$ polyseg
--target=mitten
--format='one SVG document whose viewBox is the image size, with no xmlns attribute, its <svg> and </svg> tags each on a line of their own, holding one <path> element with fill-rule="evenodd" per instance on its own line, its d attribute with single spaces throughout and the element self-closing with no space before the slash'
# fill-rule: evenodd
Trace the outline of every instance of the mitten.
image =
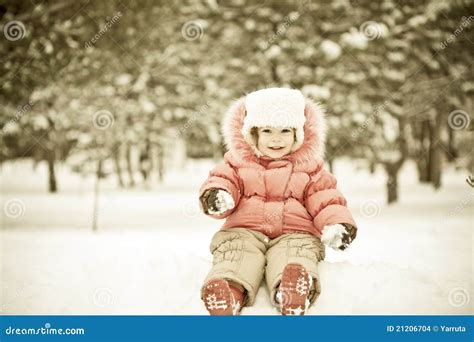
<svg viewBox="0 0 474 342">
<path fill-rule="evenodd" d="M 347 224 L 336 224 L 332 225 L 326 225 L 323 229 L 321 239 L 322 242 L 328 246 L 336 250 L 345 250 L 349 245 L 355 238 L 357 234 L 357 229 L 351 225 Z"/>
<path fill-rule="evenodd" d="M 231 195 L 226 191 L 221 189 L 214 188 L 206 191 L 201 198 L 202 206 L 206 214 L 211 214 L 220 215 L 230 209 L 234 208 L 235 204 L 233 199 Z"/>
</svg>

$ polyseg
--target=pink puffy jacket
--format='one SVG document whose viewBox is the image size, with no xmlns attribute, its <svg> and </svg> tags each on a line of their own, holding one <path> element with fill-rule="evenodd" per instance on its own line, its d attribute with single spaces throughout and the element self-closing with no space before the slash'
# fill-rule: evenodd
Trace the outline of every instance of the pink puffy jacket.
<svg viewBox="0 0 474 342">
<path fill-rule="evenodd" d="M 225 190 L 231 194 L 236 206 L 221 215 L 207 214 L 218 219 L 227 218 L 221 229 L 227 229 L 235 227 L 243 227 L 261 232 L 273 239 L 283 234 L 297 231 L 310 233 L 320 238 L 324 225 L 342 223 L 349 224 L 357 228 L 343 195 L 336 188 L 337 181 L 334 176 L 323 168 L 325 137 L 325 127 L 324 114 L 318 105 L 306 99 L 305 113 L 304 140 L 302 147 L 279 160 L 273 160 L 268 157 L 257 158 L 251 146 L 245 141 L 241 131 L 246 113 L 245 106 L 245 98 L 241 98 L 232 105 L 226 115 L 223 124 L 223 131 L 228 151 L 224 156 L 224 161 L 211 170 L 209 176 L 200 189 L 200 197 L 209 189 L 216 188 Z"/>
</svg>

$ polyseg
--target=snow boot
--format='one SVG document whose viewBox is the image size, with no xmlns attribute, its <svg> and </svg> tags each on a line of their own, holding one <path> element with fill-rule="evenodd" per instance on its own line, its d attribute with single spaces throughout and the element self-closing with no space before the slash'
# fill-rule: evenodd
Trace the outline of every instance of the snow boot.
<svg viewBox="0 0 474 342">
<path fill-rule="evenodd" d="M 239 315 L 242 308 L 245 296 L 243 291 L 232 285 L 224 279 L 212 279 L 206 284 L 204 291 L 204 304 L 210 315 Z"/>
<path fill-rule="evenodd" d="M 303 315 L 309 306 L 309 296 L 312 284 L 312 278 L 302 265 L 294 263 L 291 263 L 286 265 L 283 271 L 282 279 L 276 294 L 276 299 L 279 304 L 282 315 Z"/>
</svg>

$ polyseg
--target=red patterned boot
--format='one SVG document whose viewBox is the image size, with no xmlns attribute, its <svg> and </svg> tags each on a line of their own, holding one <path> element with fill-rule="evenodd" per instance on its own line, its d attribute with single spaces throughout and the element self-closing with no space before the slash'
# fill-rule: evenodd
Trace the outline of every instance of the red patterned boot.
<svg viewBox="0 0 474 342">
<path fill-rule="evenodd" d="M 281 282 L 277 292 L 276 297 L 280 307 L 282 315 L 304 315 L 309 305 L 309 299 L 308 299 L 312 284 L 312 278 L 302 265 L 294 263 L 291 263 L 286 265 L 283 271 Z"/>
<path fill-rule="evenodd" d="M 204 303 L 207 310 L 209 311 L 210 315 L 239 315 L 242 308 L 245 296 L 244 291 L 234 286 L 224 279 L 211 279 L 206 285 L 204 291 Z"/>
</svg>

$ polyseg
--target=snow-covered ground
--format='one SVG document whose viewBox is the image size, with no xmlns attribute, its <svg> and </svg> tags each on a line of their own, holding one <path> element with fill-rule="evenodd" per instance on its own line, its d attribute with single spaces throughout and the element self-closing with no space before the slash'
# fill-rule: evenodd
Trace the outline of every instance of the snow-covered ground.
<svg viewBox="0 0 474 342">
<path fill-rule="evenodd" d="M 29 162 L 2 165 L 1 180 L 3 217 L 0 241 L 1 312 L 8 314 L 207 314 L 199 298 L 199 289 L 212 261 L 208 247 L 213 234 L 222 223 L 206 217 L 198 211 L 197 190 L 212 165 L 212 161 L 190 162 L 184 171 L 169 173 L 163 185 L 135 190 L 116 190 L 114 180 L 103 181 L 98 221 L 99 232 L 91 232 L 93 179 L 79 177 L 62 168 L 58 169 L 60 193 L 52 195 L 45 192 L 47 178 L 43 166 L 33 173 Z M 372 175 L 356 169 L 349 161 L 342 160 L 336 163 L 335 175 L 360 228 L 357 239 L 346 252 L 327 251 L 326 260 L 320 264 L 322 293 L 309 315 L 365 314 L 473 314 L 473 220 L 474 190 L 465 181 L 467 173 L 446 169 L 443 178 L 443 187 L 437 192 L 429 186 L 418 184 L 415 166 L 412 162 L 405 165 L 400 176 L 400 202 L 391 206 L 385 205 L 384 174 L 381 169 Z M 268 299 L 268 292 L 262 283 L 255 305 L 244 309 L 243 314 L 279 314 Z"/>
</svg>

